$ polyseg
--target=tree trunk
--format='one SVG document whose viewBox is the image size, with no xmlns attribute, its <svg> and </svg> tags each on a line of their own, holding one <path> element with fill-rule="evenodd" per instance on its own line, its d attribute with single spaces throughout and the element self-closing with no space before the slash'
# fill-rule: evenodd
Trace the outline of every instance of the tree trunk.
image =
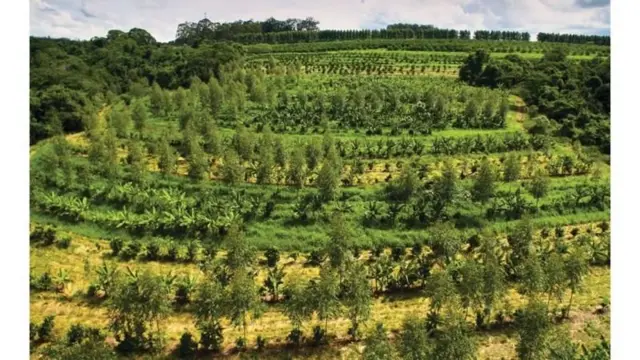
<svg viewBox="0 0 640 360">
<path fill-rule="evenodd" d="M 568 319 L 570 314 L 574 292 L 572 288 L 571 291 L 569 303 L 567 311 L 567 314 L 566 316 Z"/>
</svg>

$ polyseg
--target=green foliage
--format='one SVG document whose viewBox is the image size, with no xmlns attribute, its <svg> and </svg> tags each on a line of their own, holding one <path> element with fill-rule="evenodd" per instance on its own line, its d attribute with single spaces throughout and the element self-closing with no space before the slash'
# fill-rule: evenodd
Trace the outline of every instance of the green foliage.
<svg viewBox="0 0 640 360">
<path fill-rule="evenodd" d="M 185 332 L 181 336 L 177 350 L 177 354 L 181 359 L 194 358 L 196 354 L 198 345 L 196 341 L 193 339 L 193 335 L 189 332 Z"/>
<path fill-rule="evenodd" d="M 516 348 L 518 358 L 524 360 L 546 358 L 547 351 L 550 332 L 552 326 L 548 314 L 547 307 L 542 303 L 536 301 L 532 301 L 520 312 L 516 318 L 516 322 L 518 337 L 518 342 Z"/>
<path fill-rule="evenodd" d="M 394 350 L 387 336 L 387 332 L 382 323 L 377 323 L 375 329 L 365 340 L 365 348 L 362 355 L 363 360 L 392 360 L 394 357 Z"/>
<path fill-rule="evenodd" d="M 228 287 L 226 289 L 226 300 L 227 302 L 226 313 L 228 317 L 235 326 L 242 326 L 245 340 L 246 338 L 246 333 L 249 322 L 249 317 L 256 319 L 262 315 L 263 307 L 259 295 L 259 290 L 255 283 L 253 278 L 246 270 L 238 269 L 233 275 Z"/>
<path fill-rule="evenodd" d="M 495 181 L 496 177 L 493 167 L 489 161 L 488 158 L 484 158 L 480 166 L 479 172 L 474 182 L 471 193 L 474 200 L 483 203 L 487 202 L 495 195 L 496 187 Z"/>
<path fill-rule="evenodd" d="M 117 350 L 123 353 L 144 352 L 154 352 L 162 349 L 162 336 L 163 332 L 161 324 L 170 311 L 169 288 L 162 278 L 146 271 L 139 273 L 130 270 L 129 277 L 115 284 L 109 298 L 108 304 L 110 327 L 114 332 L 117 343 Z"/>
</svg>

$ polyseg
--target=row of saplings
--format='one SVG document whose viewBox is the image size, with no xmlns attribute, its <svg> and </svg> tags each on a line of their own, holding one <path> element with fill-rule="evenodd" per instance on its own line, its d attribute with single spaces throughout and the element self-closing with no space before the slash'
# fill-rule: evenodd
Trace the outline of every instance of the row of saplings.
<svg viewBox="0 0 640 360">
<path fill-rule="evenodd" d="M 558 238 L 548 249 L 534 244 L 532 227 L 524 221 L 509 233 L 509 250 L 505 250 L 493 236 L 479 236 L 478 243 L 462 253 L 463 243 L 449 241 L 451 233 L 445 230 L 435 234 L 431 253 L 427 255 L 432 261 L 423 286 L 424 294 L 431 299 L 425 323 L 407 322 L 400 336 L 423 336 L 420 350 L 401 340 L 400 353 L 405 357 L 416 351 L 447 359 L 474 358 L 477 348 L 467 318 L 470 310 L 475 313 L 477 330 L 507 326 L 515 319 L 516 323 L 525 321 L 530 311 L 536 314 L 535 324 L 546 323 L 568 317 L 574 292 L 579 290 L 588 269 L 588 250 L 578 244 L 571 249 Z M 200 335 L 199 345 L 190 333 L 183 335 L 178 351 L 182 357 L 193 355 L 199 346 L 204 351 L 218 351 L 222 349 L 222 317 L 229 319 L 233 325 L 243 329 L 243 336 L 236 340 L 236 347 L 241 350 L 247 346 L 247 328 L 250 322 L 260 317 L 265 308 L 260 288 L 255 283 L 255 252 L 244 238 L 240 227 L 233 226 L 226 240 L 227 257 L 218 261 L 207 261 L 201 265 L 204 277 L 200 282 L 185 278 L 176 285 L 175 276 L 160 276 L 128 269 L 125 277 L 116 269 L 104 265 L 98 272 L 99 290 L 89 294 L 104 300 L 109 309 L 110 325 L 118 344 L 116 349 L 123 353 L 157 351 L 163 347 L 161 323 L 170 314 L 172 306 L 186 306 L 194 315 Z M 290 320 L 293 328 L 287 338 L 289 344 L 297 346 L 305 342 L 302 325 L 315 317 L 322 324 L 314 328 L 310 344 L 320 345 L 327 342 L 328 321 L 346 316 L 350 322 L 349 334 L 354 341 L 360 338 L 362 326 L 371 316 L 374 292 L 370 284 L 372 274 L 377 288 L 379 279 L 374 274 L 384 261 L 378 261 L 368 267 L 352 255 L 352 232 L 340 214 L 333 217 L 325 252 L 327 260 L 318 277 L 306 282 L 293 280 L 284 287 L 282 310 Z M 496 310 L 502 303 L 504 309 L 509 281 L 515 282 L 516 288 L 530 299 L 531 307 L 514 313 Z M 279 299 L 278 289 L 284 277 L 277 265 L 278 256 L 272 250 L 267 257 L 270 269 L 264 286 L 271 288 L 271 299 Z M 561 309 L 560 316 L 556 305 L 549 318 L 548 305 L 553 298 L 559 305 L 567 289 L 571 292 L 568 306 Z M 535 327 L 531 330 L 528 323 L 519 329 L 521 338 L 532 336 L 531 332 L 544 332 L 545 328 Z M 542 349 L 526 345 L 533 339 L 527 339 L 520 357 L 528 358 Z M 266 347 L 266 339 L 261 337 L 256 341 L 259 348 Z M 400 270 L 409 261 L 405 258 L 399 265 Z M 467 349 L 462 354 L 457 349 Z"/>
</svg>

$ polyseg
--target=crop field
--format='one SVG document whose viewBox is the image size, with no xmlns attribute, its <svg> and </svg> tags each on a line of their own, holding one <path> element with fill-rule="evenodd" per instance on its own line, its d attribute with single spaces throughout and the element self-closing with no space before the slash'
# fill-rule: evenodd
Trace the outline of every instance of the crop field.
<svg viewBox="0 0 640 360">
<path fill-rule="evenodd" d="M 309 359 L 416 358 L 468 343 L 470 351 L 442 359 L 546 358 L 551 352 L 570 347 L 587 359 L 598 359 L 609 339 L 610 245 L 610 160 L 591 121 L 582 113 L 573 115 L 571 127 L 556 119 L 560 102 L 549 89 L 535 104 L 526 103 L 534 91 L 463 81 L 463 71 L 478 48 L 492 52 L 483 60 L 495 65 L 525 61 L 543 66 L 555 49 L 564 49 L 566 66 L 590 67 L 609 55 L 609 47 L 600 45 L 429 39 L 374 39 L 281 44 L 241 44 L 244 55 L 200 76 L 196 65 L 182 86 L 160 86 L 160 74 L 152 84 L 137 83 L 126 91 L 95 95 L 93 103 L 84 107 L 81 128 L 41 140 L 30 149 L 31 177 L 30 293 L 32 358 L 71 358 L 61 354 L 87 344 L 73 337 L 94 339 L 90 350 L 146 358 L 282 358 Z M 393 358 L 369 354 L 376 341 L 391 345 Z M 544 344 L 532 351 L 521 344 L 528 341 Z M 514 81 L 504 72 L 499 81 Z"/>
</svg>

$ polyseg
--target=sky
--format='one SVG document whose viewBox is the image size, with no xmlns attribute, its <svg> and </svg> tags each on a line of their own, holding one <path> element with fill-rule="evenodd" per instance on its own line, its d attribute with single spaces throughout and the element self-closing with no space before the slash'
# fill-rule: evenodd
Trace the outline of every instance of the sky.
<svg viewBox="0 0 640 360">
<path fill-rule="evenodd" d="M 243 19 L 263 20 L 272 16 L 277 19 L 313 17 L 320 22 L 320 29 L 370 29 L 383 28 L 389 24 L 401 22 L 406 23 L 431 24 L 437 27 L 464 30 L 505 30 L 528 31 L 534 36 L 539 32 L 552 32 L 609 35 L 610 29 L 610 0 L 348 0 L 107 0 L 30 0 L 30 34 L 36 36 L 64 37 L 74 39 L 89 39 L 95 36 L 105 36 L 110 29 L 128 30 L 135 27 L 145 29 L 159 41 L 166 42 L 174 39 L 178 24 L 188 21 L 196 22 L 205 17 L 214 22 L 227 22 Z"/>
</svg>

